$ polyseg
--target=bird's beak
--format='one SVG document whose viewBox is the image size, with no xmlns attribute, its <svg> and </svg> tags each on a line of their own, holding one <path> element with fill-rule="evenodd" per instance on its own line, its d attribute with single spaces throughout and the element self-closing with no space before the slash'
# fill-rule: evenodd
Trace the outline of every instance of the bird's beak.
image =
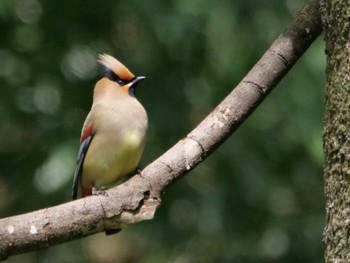
<svg viewBox="0 0 350 263">
<path fill-rule="evenodd" d="M 137 77 L 135 77 L 130 84 L 132 84 L 129 86 L 134 86 L 140 82 L 141 81 L 145 79 L 147 77 L 141 76 Z"/>
<path fill-rule="evenodd" d="M 145 77 L 143 76 L 138 76 L 140 77 L 135 77 L 131 82 L 126 85 L 122 87 L 123 90 L 129 92 L 129 94 L 133 95 L 134 96 L 135 96 L 135 92 L 137 84 L 141 81 L 145 79 Z"/>
</svg>

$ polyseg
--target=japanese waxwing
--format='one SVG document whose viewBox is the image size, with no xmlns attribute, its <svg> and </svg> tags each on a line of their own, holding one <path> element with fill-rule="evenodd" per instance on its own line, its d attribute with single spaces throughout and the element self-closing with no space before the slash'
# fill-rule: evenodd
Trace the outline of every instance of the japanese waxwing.
<svg viewBox="0 0 350 263">
<path fill-rule="evenodd" d="M 135 89 L 138 83 L 146 77 L 135 77 L 121 62 L 109 55 L 105 54 L 99 56 L 99 62 L 103 68 L 103 77 L 96 84 L 94 90 L 92 107 L 85 121 L 81 134 L 80 146 L 74 178 L 72 192 L 72 200 L 78 198 L 79 186 L 81 187 L 81 196 L 84 197 L 90 195 L 95 191 L 102 190 L 116 184 L 128 175 L 134 172 L 140 160 L 144 148 L 148 122 L 147 114 L 144 108 L 135 97 Z"/>
</svg>

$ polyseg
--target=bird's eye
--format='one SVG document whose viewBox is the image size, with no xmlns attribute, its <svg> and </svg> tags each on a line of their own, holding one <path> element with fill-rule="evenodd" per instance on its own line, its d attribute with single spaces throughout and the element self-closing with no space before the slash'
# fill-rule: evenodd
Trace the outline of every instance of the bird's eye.
<svg viewBox="0 0 350 263">
<path fill-rule="evenodd" d="M 119 79 L 115 79 L 112 81 L 115 81 L 118 85 L 123 86 L 126 84 L 124 81 L 118 78 Z"/>
<path fill-rule="evenodd" d="M 128 82 L 122 79 L 117 75 L 109 68 L 107 67 L 103 67 L 103 75 L 106 77 L 110 80 L 116 82 L 119 86 L 123 86 L 127 84 Z"/>
</svg>

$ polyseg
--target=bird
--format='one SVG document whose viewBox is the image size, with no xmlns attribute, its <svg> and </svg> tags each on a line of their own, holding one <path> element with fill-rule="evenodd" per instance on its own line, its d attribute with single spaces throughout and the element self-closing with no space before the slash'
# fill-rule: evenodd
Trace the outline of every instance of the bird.
<svg viewBox="0 0 350 263">
<path fill-rule="evenodd" d="M 92 107 L 86 118 L 82 129 L 79 149 L 73 182 L 72 193 L 72 200 L 77 199 L 80 191 L 80 197 L 86 197 L 95 193 L 104 192 L 104 190 L 117 184 L 129 175 L 135 172 L 144 149 L 148 127 L 148 119 L 146 111 L 140 102 L 136 99 L 135 94 L 136 87 L 146 77 L 142 76 L 135 76 L 128 68 L 115 58 L 107 54 L 99 55 L 98 61 L 102 68 L 102 77 L 96 84 L 94 88 Z"/>
</svg>

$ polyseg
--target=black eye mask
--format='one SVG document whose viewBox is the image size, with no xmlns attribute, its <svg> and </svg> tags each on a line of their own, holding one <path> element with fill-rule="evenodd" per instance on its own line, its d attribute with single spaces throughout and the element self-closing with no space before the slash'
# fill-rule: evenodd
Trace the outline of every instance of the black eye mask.
<svg viewBox="0 0 350 263">
<path fill-rule="evenodd" d="M 116 82 L 118 85 L 123 86 L 127 84 L 133 80 L 134 79 L 128 80 L 121 79 L 121 78 L 117 75 L 109 68 L 105 66 L 102 66 L 102 75 L 106 77 L 110 80 Z"/>
</svg>

